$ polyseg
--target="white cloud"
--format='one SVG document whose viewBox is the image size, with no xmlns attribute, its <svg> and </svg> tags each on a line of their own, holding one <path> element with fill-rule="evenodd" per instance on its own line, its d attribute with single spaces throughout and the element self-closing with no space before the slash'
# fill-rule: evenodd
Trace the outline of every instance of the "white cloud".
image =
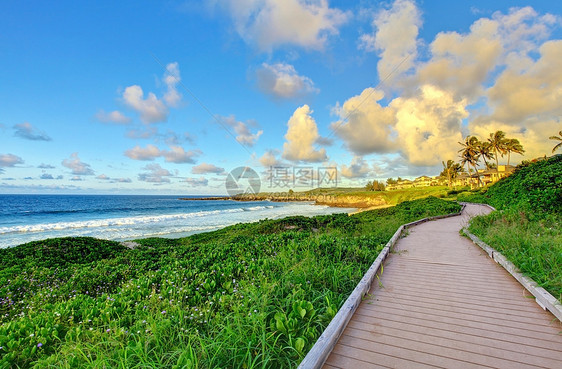
<svg viewBox="0 0 562 369">
<path fill-rule="evenodd" d="M 15 136 L 29 140 L 38 141 L 50 141 L 52 140 L 46 133 L 41 131 L 34 127 L 28 122 L 23 123 L 14 125 L 14 134 Z"/>
<path fill-rule="evenodd" d="M 188 186 L 193 187 L 204 187 L 208 186 L 208 180 L 205 178 L 201 176 L 202 177 L 196 178 L 189 177 L 182 181 L 188 184 Z"/>
<path fill-rule="evenodd" d="M 153 137 L 157 135 L 158 134 L 158 130 L 154 127 L 146 127 L 146 129 L 131 129 L 126 132 L 126 136 L 127 138 L 136 139 L 148 139 Z"/>
<path fill-rule="evenodd" d="M 340 107 L 336 107 L 336 113 L 340 116 L 340 121 L 333 123 L 331 128 L 339 137 L 343 139 L 347 147 L 355 154 L 360 155 L 371 153 L 383 153 L 393 151 L 397 149 L 397 145 L 393 136 L 393 127 L 396 123 L 395 110 L 391 107 L 383 107 L 377 102 L 383 99 L 385 93 L 371 88 L 366 88 L 361 94 L 350 98 Z"/>
<path fill-rule="evenodd" d="M 344 177 L 352 179 L 359 178 L 365 178 L 371 171 L 371 169 L 367 162 L 361 157 L 355 156 L 352 160 L 349 166 L 344 164 L 340 166 L 340 174 Z"/>
<path fill-rule="evenodd" d="M 112 123 L 126 125 L 124 124 L 129 124 L 131 122 L 131 118 L 128 117 L 124 115 L 124 114 L 117 110 L 109 112 L 105 112 L 104 110 L 99 110 L 97 114 L 96 112 L 95 118 L 100 122 L 105 123 Z"/>
<path fill-rule="evenodd" d="M 161 150 L 154 145 L 148 144 L 144 149 L 138 145 L 131 149 L 126 150 L 124 155 L 134 160 L 151 161 L 159 157 L 164 157 L 166 162 L 179 163 L 195 163 L 195 156 L 200 155 L 200 151 L 196 150 L 185 151 L 181 146 L 170 146 L 170 150 Z"/>
<path fill-rule="evenodd" d="M 293 65 L 282 63 L 271 64 L 263 63 L 261 67 L 256 72 L 257 86 L 261 91 L 274 97 L 288 99 L 301 97 L 311 93 L 319 93 L 318 89 L 314 87 L 314 83 L 308 77 L 299 75 Z"/>
<path fill-rule="evenodd" d="M 443 160 L 456 158 L 459 147 L 458 142 L 462 140 L 461 127 L 463 119 L 467 117 L 468 113 L 465 109 L 466 101 L 455 102 L 452 94 L 430 85 L 422 86 L 420 95 L 409 98 L 398 98 L 392 101 L 391 106 L 395 109 L 397 121 L 395 127 L 400 145 L 400 150 L 412 165 L 425 166 L 438 165 Z"/>
<path fill-rule="evenodd" d="M 202 163 L 192 168 L 192 173 L 195 174 L 207 174 L 211 173 L 218 174 L 224 173 L 224 168 L 221 168 L 209 163 Z"/>
<path fill-rule="evenodd" d="M 152 161 L 153 160 L 161 155 L 160 148 L 150 144 L 146 146 L 148 147 L 143 148 L 138 145 L 131 149 L 125 151 L 125 155 L 130 158 L 134 160 Z"/>
<path fill-rule="evenodd" d="M 43 173 L 40 177 L 40 179 L 45 180 L 53 180 L 54 178 L 51 174 L 45 173 Z"/>
<path fill-rule="evenodd" d="M 79 176 L 74 176 L 69 180 L 74 181 L 83 181 L 83 179 Z"/>
<path fill-rule="evenodd" d="M 141 87 L 137 85 L 133 85 L 126 88 L 123 94 L 123 102 L 140 114 L 141 121 L 145 123 L 154 123 L 166 121 L 169 113 L 168 108 L 162 101 L 158 99 L 154 93 L 150 92 L 145 100 L 144 97 L 144 93 Z"/>
<path fill-rule="evenodd" d="M 167 120 L 169 113 L 169 107 L 178 107 L 181 100 L 181 95 L 177 90 L 177 85 L 180 81 L 180 74 L 178 62 L 168 63 L 164 74 L 163 81 L 167 88 L 167 90 L 161 100 L 154 93 L 149 92 L 146 98 L 144 98 L 144 93 L 142 88 L 137 85 L 133 85 L 126 88 L 122 96 L 123 102 L 138 113 L 142 122 L 148 124 L 168 121 Z"/>
<path fill-rule="evenodd" d="M 192 164 L 195 163 L 195 157 L 200 155 L 200 151 L 196 150 L 190 150 L 186 152 L 181 146 L 170 146 L 170 150 L 163 150 L 160 154 L 164 157 L 166 162 L 179 163 L 188 163 Z"/>
<path fill-rule="evenodd" d="M 119 183 L 130 183 L 133 181 L 129 178 L 117 178 L 115 181 Z"/>
<path fill-rule="evenodd" d="M 236 120 L 234 116 L 229 117 L 221 117 L 222 121 L 234 129 L 236 136 L 236 140 L 243 145 L 252 147 L 263 133 L 263 130 L 260 130 L 255 133 L 251 133 L 250 126 L 256 126 L 257 124 L 253 122 L 244 123 Z"/>
<path fill-rule="evenodd" d="M 288 122 L 288 129 L 285 136 L 286 140 L 283 146 L 283 158 L 294 161 L 319 162 L 327 160 L 326 150 L 323 148 L 316 151 L 313 146 L 319 137 L 317 126 L 315 120 L 311 115 L 313 111 L 307 105 L 303 105 L 295 110 Z"/>
<path fill-rule="evenodd" d="M 53 169 L 56 167 L 48 164 L 41 163 L 38 167 L 38 168 L 43 169 Z"/>
<path fill-rule="evenodd" d="M 101 174 L 97 176 L 96 179 L 105 180 L 110 180 L 110 179 L 107 175 L 103 174 Z"/>
<path fill-rule="evenodd" d="M 72 174 L 79 175 L 93 175 L 94 173 L 89 164 L 83 162 L 78 158 L 78 153 L 74 152 L 69 159 L 65 159 L 62 161 L 62 165 L 67 168 L 71 170 Z"/>
<path fill-rule="evenodd" d="M 373 21 L 374 34 L 363 34 L 360 38 L 360 47 L 368 51 L 377 51 L 380 57 L 377 67 L 380 81 L 390 76 L 389 81 L 393 81 L 400 77 L 400 74 L 414 66 L 415 61 L 417 54 L 417 39 L 419 28 L 422 24 L 420 12 L 413 1 L 407 0 L 396 0 L 390 9 L 380 11 L 375 17 Z"/>
<path fill-rule="evenodd" d="M 276 150 L 268 150 L 258 159 L 260 163 L 263 167 L 280 166 L 284 164 L 276 157 L 280 153 Z"/>
<path fill-rule="evenodd" d="M 145 172 L 139 174 L 137 178 L 141 181 L 153 183 L 171 183 L 169 177 L 174 176 L 171 172 L 163 168 L 159 164 L 153 163 L 142 168 Z"/>
<path fill-rule="evenodd" d="M 23 164 L 24 160 L 20 157 L 12 154 L 0 154 L 0 168 L 5 167 L 13 167 L 17 165 L 18 164 Z"/>
<path fill-rule="evenodd" d="M 163 80 L 167 87 L 167 90 L 163 98 L 167 105 L 171 107 L 177 107 L 181 100 L 182 96 L 177 90 L 177 84 L 181 81 L 179 67 L 178 62 L 169 63 L 166 67 L 166 72 L 164 76 Z"/>
<path fill-rule="evenodd" d="M 338 9 L 330 8 L 326 0 L 226 0 L 228 1 L 213 1 L 227 10 L 233 20 L 236 31 L 247 43 L 254 45 L 261 51 L 271 52 L 275 48 L 282 45 L 294 45 L 306 48 L 319 50 L 323 49 L 329 36 L 339 34 L 338 28 L 349 19 L 350 15 Z"/>
</svg>

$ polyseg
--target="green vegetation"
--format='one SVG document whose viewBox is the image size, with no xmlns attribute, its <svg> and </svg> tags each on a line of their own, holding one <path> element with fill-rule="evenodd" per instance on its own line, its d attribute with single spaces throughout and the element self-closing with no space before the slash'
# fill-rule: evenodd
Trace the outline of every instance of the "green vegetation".
<svg viewBox="0 0 562 369">
<path fill-rule="evenodd" d="M 458 201 L 485 202 L 500 210 L 487 216 L 476 217 L 470 222 L 469 230 L 506 256 L 512 262 L 524 273 L 528 275 L 557 298 L 562 301 L 562 154 L 544 160 L 519 166 L 514 174 L 500 181 L 486 190 L 482 190 L 458 196 Z"/>
<path fill-rule="evenodd" d="M 433 198 L 428 198 L 351 216 L 342 214 L 310 218 L 295 217 L 234 226 L 177 240 L 153 238 L 138 241 L 142 246 L 131 250 L 115 242 L 84 238 L 52 239 L 0 250 L 0 368 L 74 368 L 78 367 L 105 368 L 252 368 L 263 367 L 280 368 L 295 367 L 313 344 L 385 244 L 400 224 L 424 217 L 459 211 L 457 204 Z"/>
<path fill-rule="evenodd" d="M 415 187 L 389 191 L 373 191 L 355 188 L 341 189 L 317 189 L 306 192 L 306 194 L 314 196 L 324 196 L 327 198 L 331 197 L 352 196 L 371 198 L 380 198 L 390 205 L 396 205 L 404 201 L 410 201 L 425 198 L 431 196 L 441 198 L 447 197 L 447 192 L 448 188 L 445 186 L 428 186 L 426 187 Z"/>
</svg>

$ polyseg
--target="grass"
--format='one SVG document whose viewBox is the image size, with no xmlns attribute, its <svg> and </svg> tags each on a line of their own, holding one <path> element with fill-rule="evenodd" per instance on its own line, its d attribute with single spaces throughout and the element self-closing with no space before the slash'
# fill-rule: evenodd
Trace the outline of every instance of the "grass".
<svg viewBox="0 0 562 369">
<path fill-rule="evenodd" d="M 460 210 L 457 204 L 434 198 L 401 203 L 395 207 L 360 213 L 353 216 L 341 214 L 310 218 L 296 217 L 231 226 L 224 229 L 177 240 L 155 238 L 138 240 L 141 246 L 131 251 L 115 242 L 84 238 L 67 238 L 39 241 L 0 251 L 0 368 L 278 368 L 295 367 L 311 347 L 399 225 L 428 216 L 451 213 Z"/>
<path fill-rule="evenodd" d="M 487 216 L 476 217 L 470 222 L 469 230 L 500 252 L 516 265 L 520 271 L 529 276 L 559 300 L 562 301 L 562 217 L 558 214 L 542 214 L 538 216 L 532 212 L 514 208 L 503 211 L 494 212 Z"/>
</svg>

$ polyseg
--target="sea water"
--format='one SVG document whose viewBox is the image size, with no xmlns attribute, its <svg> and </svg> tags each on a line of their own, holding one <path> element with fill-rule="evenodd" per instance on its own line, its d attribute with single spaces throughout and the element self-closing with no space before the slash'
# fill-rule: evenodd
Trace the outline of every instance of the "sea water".
<svg viewBox="0 0 562 369">
<path fill-rule="evenodd" d="M 252 222 L 267 218 L 275 219 L 292 215 L 310 216 L 350 211 L 351 209 L 330 207 L 301 202 L 282 203 L 265 201 L 243 202 L 228 200 L 180 200 L 178 196 L 99 195 L 0 195 L 0 248 L 9 247 L 24 243 L 53 237 L 86 236 L 119 241 L 151 237 L 179 238 L 193 234 L 217 229 L 237 223 Z"/>
</svg>

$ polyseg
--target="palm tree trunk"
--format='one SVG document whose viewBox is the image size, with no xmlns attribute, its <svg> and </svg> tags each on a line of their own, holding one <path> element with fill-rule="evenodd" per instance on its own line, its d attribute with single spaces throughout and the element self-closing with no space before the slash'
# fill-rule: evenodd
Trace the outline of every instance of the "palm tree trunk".
<svg viewBox="0 0 562 369">
<path fill-rule="evenodd" d="M 480 178 L 480 176 L 478 172 L 478 170 L 476 166 L 477 165 L 473 165 L 473 166 L 475 170 L 476 176 L 477 174 L 478 183 L 479 187 L 483 187 L 483 184 Z"/>
<path fill-rule="evenodd" d="M 507 166 L 509 166 L 510 160 L 510 152 L 512 152 L 508 150 L 508 157 Z"/>
</svg>

